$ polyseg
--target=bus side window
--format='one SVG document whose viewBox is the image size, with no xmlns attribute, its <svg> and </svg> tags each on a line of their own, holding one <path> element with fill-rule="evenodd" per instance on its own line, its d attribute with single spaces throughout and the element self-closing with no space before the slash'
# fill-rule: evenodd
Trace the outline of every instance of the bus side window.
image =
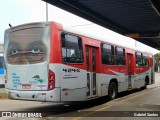
<svg viewBox="0 0 160 120">
<path fill-rule="evenodd" d="M 142 66 L 142 53 L 138 52 L 134 53 L 136 54 L 136 65 L 137 67 Z"/>
<path fill-rule="evenodd" d="M 115 63 L 114 50 L 114 46 L 113 46 L 109 44 L 102 43 L 101 46 L 101 54 L 102 64 L 107 65 L 114 65 Z"/>
<path fill-rule="evenodd" d="M 143 66 L 148 67 L 149 65 L 149 59 L 148 54 L 144 54 L 144 52 L 142 55 L 143 59 L 142 57 L 143 61 Z"/>
<path fill-rule="evenodd" d="M 82 39 L 80 37 L 73 35 L 65 33 L 62 33 L 61 36 L 62 52 L 62 58 L 64 63 L 83 63 L 83 59 L 82 44 Z"/>
<path fill-rule="evenodd" d="M 148 57 L 149 59 L 148 54 L 137 52 L 136 53 L 136 66 L 144 67 L 148 67 L 149 66 L 149 62 Z"/>
<path fill-rule="evenodd" d="M 116 65 L 126 65 L 125 54 L 125 49 L 124 49 L 120 47 L 115 47 L 116 63 Z"/>
</svg>

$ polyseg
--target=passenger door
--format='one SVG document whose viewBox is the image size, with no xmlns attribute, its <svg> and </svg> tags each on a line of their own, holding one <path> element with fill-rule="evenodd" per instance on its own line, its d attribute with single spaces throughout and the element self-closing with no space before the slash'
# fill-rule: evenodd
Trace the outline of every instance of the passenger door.
<svg viewBox="0 0 160 120">
<path fill-rule="evenodd" d="M 133 87 L 132 82 L 133 68 L 133 55 L 131 54 L 127 54 L 128 62 L 128 89 L 132 89 L 132 85 Z"/>
<path fill-rule="evenodd" d="M 97 49 L 94 47 L 90 46 L 86 46 L 86 62 L 87 78 L 87 98 L 93 97 L 97 96 L 97 87 L 96 83 L 97 85 L 96 76 L 96 55 L 97 57 L 96 53 Z"/>
</svg>

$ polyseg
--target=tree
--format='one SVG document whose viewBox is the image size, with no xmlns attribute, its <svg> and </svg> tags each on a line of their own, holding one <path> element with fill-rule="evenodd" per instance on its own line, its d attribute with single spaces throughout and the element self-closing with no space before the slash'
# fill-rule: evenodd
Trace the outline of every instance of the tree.
<svg viewBox="0 0 160 120">
<path fill-rule="evenodd" d="M 154 55 L 155 63 L 155 71 L 158 71 L 158 68 L 160 68 L 160 53 L 158 53 Z"/>
</svg>

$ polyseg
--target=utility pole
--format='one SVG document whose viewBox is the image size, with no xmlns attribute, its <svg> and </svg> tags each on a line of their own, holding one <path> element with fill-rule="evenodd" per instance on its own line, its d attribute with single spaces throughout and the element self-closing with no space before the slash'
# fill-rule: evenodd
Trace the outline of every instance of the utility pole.
<svg viewBox="0 0 160 120">
<path fill-rule="evenodd" d="M 48 23 L 48 3 L 46 1 L 46 20 Z"/>
</svg>

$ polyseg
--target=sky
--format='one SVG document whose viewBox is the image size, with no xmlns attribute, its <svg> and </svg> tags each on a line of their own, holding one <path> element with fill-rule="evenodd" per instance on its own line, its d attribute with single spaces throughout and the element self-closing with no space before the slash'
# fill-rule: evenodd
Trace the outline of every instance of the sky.
<svg viewBox="0 0 160 120">
<path fill-rule="evenodd" d="M 4 39 L 4 31 L 9 28 L 9 23 L 13 26 L 14 26 L 26 23 L 35 22 L 39 22 L 46 21 L 46 3 L 40 0 L 0 0 L 1 4 L 0 5 L 0 13 L 1 17 L 0 22 L 1 23 L 0 28 L 0 43 L 3 43 Z M 107 39 L 117 44 L 134 48 L 145 51 L 150 50 L 148 51 L 154 53 L 152 54 L 159 53 L 160 51 L 145 45 L 139 42 L 136 42 L 134 39 L 126 37 L 123 36 L 110 30 L 79 17 L 72 14 L 68 12 L 49 4 L 48 5 L 48 20 L 51 21 L 55 21 L 63 24 L 64 25 L 71 27 L 75 29 L 82 30 L 91 34 L 97 34 L 98 31 L 100 33 L 98 34 L 106 35 L 107 33 Z"/>
</svg>

